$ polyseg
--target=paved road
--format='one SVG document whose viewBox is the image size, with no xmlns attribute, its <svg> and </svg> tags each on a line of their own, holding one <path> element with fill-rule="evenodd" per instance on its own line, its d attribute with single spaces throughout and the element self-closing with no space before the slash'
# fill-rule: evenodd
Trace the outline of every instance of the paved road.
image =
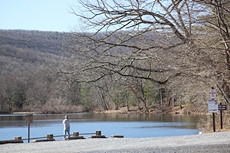
<svg viewBox="0 0 230 153">
<path fill-rule="evenodd" d="M 210 153 L 225 153 L 223 152 L 230 153 L 230 132 L 225 132 L 221 133 L 216 133 L 196 135 L 182 136 L 172 137 L 150 138 L 117 138 L 95 139 L 74 140 L 66 141 L 44 142 L 26 144 L 28 143 L 20 144 L 8 144 L 0 145 L 0 152 L 3 153 L 64 153 L 62 152 L 73 153 L 77 152 L 86 153 L 147 153 L 160 153 L 164 152 L 173 153 L 194 153 L 198 152 L 201 153 L 205 152 Z"/>
</svg>

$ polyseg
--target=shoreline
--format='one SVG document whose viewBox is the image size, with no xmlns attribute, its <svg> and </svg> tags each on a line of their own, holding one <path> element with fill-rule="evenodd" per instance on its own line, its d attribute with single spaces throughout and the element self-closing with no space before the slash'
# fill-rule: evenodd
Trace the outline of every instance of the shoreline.
<svg viewBox="0 0 230 153">
<path fill-rule="evenodd" d="M 63 152 L 74 153 L 78 152 L 97 153 L 115 153 L 119 152 L 136 153 L 140 152 L 144 153 L 153 152 L 157 153 L 164 152 L 230 152 L 230 132 L 218 132 L 214 133 L 209 133 L 197 135 L 176 136 L 168 137 L 163 137 L 141 138 L 117 138 L 95 139 L 73 140 L 66 141 L 62 140 L 61 141 L 45 142 L 34 143 L 12 144 L 8 144 L 0 145 L 1 152 L 5 153 L 9 152 L 26 153 L 31 153 L 29 152 L 37 153 L 41 152 L 46 153 L 54 153 Z"/>
<path fill-rule="evenodd" d="M 180 108 L 179 106 L 176 106 L 172 108 L 169 108 L 162 110 L 158 108 L 148 108 L 148 112 L 146 112 L 142 110 L 138 110 L 138 108 L 136 107 L 130 107 L 129 112 L 126 107 L 120 107 L 119 109 L 115 110 L 116 109 L 104 110 L 97 110 L 97 109 L 87 112 L 90 113 L 122 113 L 120 114 L 139 113 L 162 114 L 168 114 L 175 115 L 173 114 L 180 115 L 195 115 L 204 114 L 200 112 L 194 112 L 190 110 L 188 110 L 184 107 Z M 11 112 L 0 113 L 1 114 L 60 114 L 61 112 L 55 112 L 56 111 L 48 112 L 32 111 L 26 110 L 28 111 L 14 111 L 10 113 Z M 62 112 L 62 113 L 62 114 L 77 113 L 81 113 L 86 111 L 80 111 L 78 112 Z"/>
</svg>

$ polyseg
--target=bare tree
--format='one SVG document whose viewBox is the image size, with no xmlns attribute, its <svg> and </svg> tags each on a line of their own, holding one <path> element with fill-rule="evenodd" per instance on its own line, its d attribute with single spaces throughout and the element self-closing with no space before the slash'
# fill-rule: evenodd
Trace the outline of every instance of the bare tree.
<svg viewBox="0 0 230 153">
<path fill-rule="evenodd" d="M 72 52 L 88 60 L 84 64 L 84 68 L 82 68 L 82 73 L 86 76 L 93 74 L 94 78 L 87 78 L 95 81 L 100 79 L 107 75 L 115 74 L 119 74 L 120 76 L 146 79 L 163 84 L 167 82 L 169 78 L 181 74 L 176 68 L 167 66 L 162 67 L 158 67 L 150 63 L 146 66 L 142 66 L 138 64 L 141 61 L 154 60 L 154 64 L 161 58 L 156 56 L 161 52 L 170 51 L 186 45 L 193 45 L 191 30 L 194 18 L 191 17 L 193 10 L 191 2 L 187 1 L 175 1 L 173 0 L 168 3 L 159 0 L 155 1 L 136 1 L 130 0 L 122 2 L 114 0 L 109 1 L 101 0 L 96 1 L 80 1 L 87 12 L 84 16 L 75 11 L 74 13 L 86 22 L 89 26 L 95 30 L 94 34 L 88 33 L 77 33 L 77 41 L 84 44 L 86 47 L 77 48 Z M 131 72 L 135 70 L 146 73 L 141 76 Z M 155 77 L 155 74 L 160 74 L 161 76 Z M 172 72 L 170 76 L 168 72 Z M 164 75 L 166 72 L 168 75 Z"/>
<path fill-rule="evenodd" d="M 203 26 L 208 22 L 202 19 L 203 16 L 209 16 L 212 9 L 208 4 L 215 5 L 218 27 L 221 37 L 226 47 L 225 52 L 226 62 L 228 67 L 229 56 L 228 45 L 228 30 L 226 13 L 228 13 L 229 9 L 221 7 L 220 2 L 216 0 L 203 1 L 187 0 L 129 0 L 125 1 L 111 0 L 106 0 L 88 1 L 78 0 L 84 8 L 78 12 L 73 8 L 73 13 L 82 19 L 85 23 L 84 28 L 85 32 L 76 34 L 75 40 L 79 43 L 84 44 L 84 47 L 72 47 L 71 53 L 77 56 L 79 61 L 82 61 L 78 70 L 79 74 L 83 76 L 80 81 L 91 82 L 97 81 L 109 75 L 117 75 L 121 77 L 150 80 L 161 85 L 167 84 L 168 88 L 174 88 L 173 92 L 189 94 L 188 102 L 194 100 L 194 94 L 205 98 L 198 99 L 204 102 L 207 98 L 203 96 L 208 92 L 198 92 L 188 93 L 194 88 L 199 89 L 193 91 L 199 91 L 214 85 L 220 88 L 221 94 L 226 94 L 227 88 L 215 84 L 217 83 L 219 71 L 217 69 L 223 65 L 218 62 L 218 66 L 214 65 L 224 57 L 220 53 L 217 58 L 211 53 L 215 50 L 209 51 L 207 45 L 209 41 L 205 36 L 210 33 L 204 30 Z M 228 74 L 228 71 L 222 69 L 221 75 Z M 222 78 L 220 85 L 224 84 Z M 228 95 L 226 95 L 226 100 L 228 100 Z M 202 88 L 199 87 L 202 83 Z"/>
<path fill-rule="evenodd" d="M 204 43 L 208 46 L 209 51 L 211 55 L 215 55 L 215 58 L 211 57 L 212 61 L 211 65 L 216 77 L 214 78 L 216 85 L 221 93 L 225 99 L 226 102 L 230 103 L 230 81 L 229 83 L 230 77 L 230 47 L 230 36 L 229 32 L 230 28 L 230 12 L 229 8 L 230 6 L 230 2 L 227 0 L 197 0 L 198 3 L 205 5 L 208 9 L 210 13 L 200 19 L 202 20 L 206 28 L 205 30 L 209 32 L 209 41 Z"/>
</svg>

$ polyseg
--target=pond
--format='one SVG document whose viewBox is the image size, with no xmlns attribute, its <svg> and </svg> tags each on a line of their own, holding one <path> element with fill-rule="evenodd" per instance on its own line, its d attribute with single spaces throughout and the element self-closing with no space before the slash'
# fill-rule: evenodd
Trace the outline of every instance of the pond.
<svg viewBox="0 0 230 153">
<path fill-rule="evenodd" d="M 148 114 L 140 114 L 136 113 L 130 114 L 114 114 L 92 113 L 77 113 L 75 114 L 69 114 L 71 123 L 71 132 L 88 133 L 95 133 L 95 131 L 101 131 L 104 136 L 109 137 L 112 135 L 122 135 L 126 138 L 135 138 L 158 137 L 189 135 L 198 134 L 201 130 L 198 129 L 198 124 L 199 118 L 196 116 L 164 115 Z M 62 121 L 65 115 L 61 114 L 33 114 L 33 122 L 30 126 L 30 138 L 39 137 L 44 137 L 48 134 L 59 135 L 63 135 L 63 128 Z M 0 140 L 12 140 L 16 136 L 21 136 L 25 140 L 28 136 L 28 127 L 25 121 L 26 119 L 25 115 L 0 115 Z M 57 137 L 56 140 L 63 140 L 63 137 Z M 84 135 L 85 139 L 89 135 Z"/>
</svg>

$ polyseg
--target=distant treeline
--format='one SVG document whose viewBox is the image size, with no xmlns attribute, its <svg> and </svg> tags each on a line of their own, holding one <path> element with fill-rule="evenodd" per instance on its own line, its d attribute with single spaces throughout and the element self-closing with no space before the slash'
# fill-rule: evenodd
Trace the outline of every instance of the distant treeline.
<svg viewBox="0 0 230 153">
<path fill-rule="evenodd" d="M 30 111 L 35 109 L 39 111 L 43 111 L 42 105 L 46 103 L 52 91 L 47 89 L 53 89 L 51 84 L 54 79 L 54 73 L 59 66 L 61 65 L 62 61 L 68 61 L 67 54 L 63 51 L 64 45 L 63 47 L 64 40 L 66 33 L 48 32 L 35 31 L 13 30 L 0 30 L 0 76 L 1 80 L 0 95 L 0 111 L 3 112 L 21 111 L 26 110 Z"/>
</svg>

